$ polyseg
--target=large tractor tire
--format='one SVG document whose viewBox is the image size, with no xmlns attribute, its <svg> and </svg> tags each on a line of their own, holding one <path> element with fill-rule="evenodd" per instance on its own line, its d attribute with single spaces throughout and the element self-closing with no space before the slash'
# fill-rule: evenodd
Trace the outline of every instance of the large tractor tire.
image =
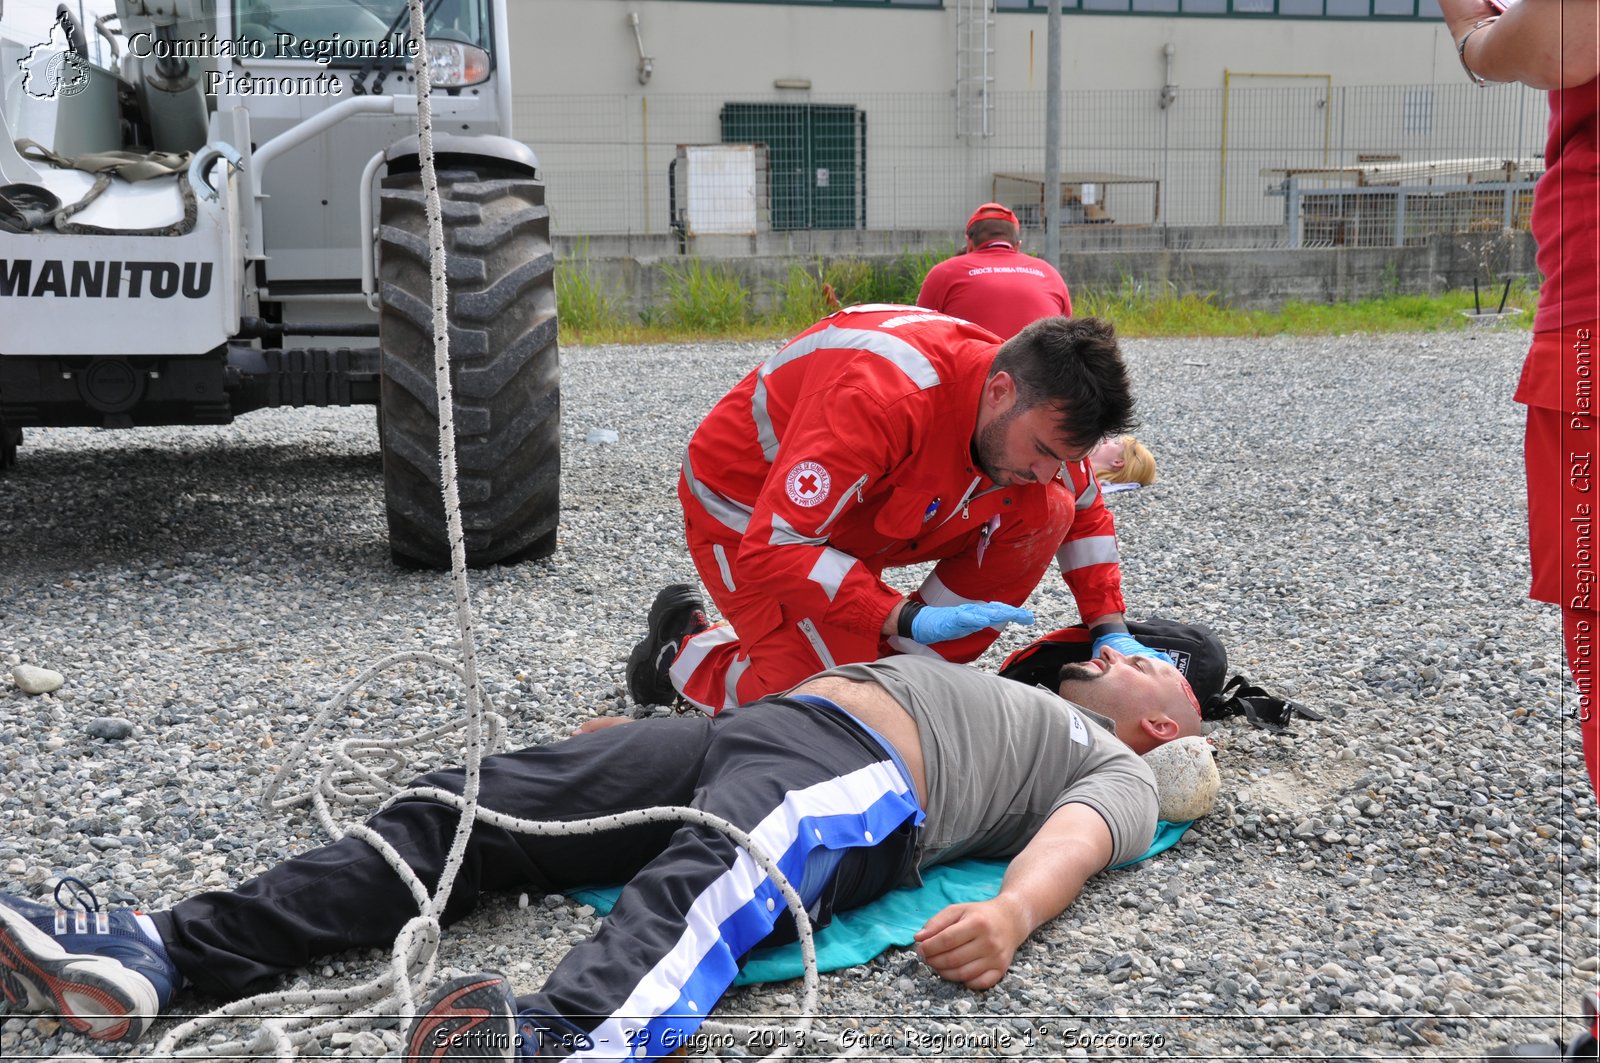
<svg viewBox="0 0 1600 1063">
<path fill-rule="evenodd" d="M 450 347 L 459 490 L 467 563 L 475 568 L 548 556 L 555 549 L 559 511 L 560 435 L 559 363 L 553 253 L 543 186 L 538 180 L 454 168 L 438 172 L 446 252 Z M 451 560 L 441 491 L 427 225 L 420 172 L 386 176 L 381 195 L 379 267 L 382 369 L 380 426 L 390 547 L 395 562 L 408 567 L 448 568 Z"/>
</svg>

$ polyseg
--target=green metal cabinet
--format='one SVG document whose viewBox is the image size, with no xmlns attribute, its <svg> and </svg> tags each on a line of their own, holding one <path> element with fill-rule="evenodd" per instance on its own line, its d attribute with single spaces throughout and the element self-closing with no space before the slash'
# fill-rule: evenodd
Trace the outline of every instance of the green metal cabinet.
<svg viewBox="0 0 1600 1063">
<path fill-rule="evenodd" d="M 729 103 L 723 105 L 720 116 L 722 142 L 767 144 L 770 179 L 771 228 L 775 230 L 865 228 L 865 114 L 855 105 L 800 103 Z"/>
</svg>

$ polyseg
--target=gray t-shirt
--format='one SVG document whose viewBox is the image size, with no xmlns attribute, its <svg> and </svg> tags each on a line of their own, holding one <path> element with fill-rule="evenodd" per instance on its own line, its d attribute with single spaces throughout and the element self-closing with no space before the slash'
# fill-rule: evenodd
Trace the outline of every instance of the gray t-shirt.
<svg viewBox="0 0 1600 1063">
<path fill-rule="evenodd" d="M 928 792 L 918 868 L 964 859 L 1008 857 L 1022 850 L 1054 810 L 1068 803 L 1084 803 L 1104 818 L 1113 838 L 1112 866 L 1140 856 L 1150 846 L 1158 816 L 1154 777 L 1143 759 L 1116 737 L 1111 722 L 1048 691 L 947 662 L 909 655 L 836 667 L 823 674 L 878 683 L 915 718 L 921 742 Z"/>
</svg>

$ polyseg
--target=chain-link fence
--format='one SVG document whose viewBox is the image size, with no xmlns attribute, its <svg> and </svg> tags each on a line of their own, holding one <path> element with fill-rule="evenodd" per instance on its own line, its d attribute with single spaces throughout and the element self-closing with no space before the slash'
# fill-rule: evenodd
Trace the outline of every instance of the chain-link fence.
<svg viewBox="0 0 1600 1063">
<path fill-rule="evenodd" d="M 1370 246 L 1423 239 L 1428 233 L 1526 227 L 1529 182 L 1541 171 L 1547 108 L 1543 95 L 1514 85 L 1488 92 L 1469 85 L 1337 87 L 1321 76 L 1231 74 L 1219 89 L 1181 88 L 1171 99 L 1149 90 L 1064 92 L 1061 218 L 1065 247 L 1205 247 Z M 516 98 L 517 136 L 535 146 L 544 169 L 556 232 L 567 237 L 782 234 L 789 252 L 863 246 L 892 251 L 954 241 L 974 204 L 994 198 L 1011 205 L 1030 229 L 1043 225 L 1043 148 L 1046 102 L 1043 92 L 996 94 L 991 137 L 956 137 L 953 101 L 945 94 L 889 94 L 852 97 L 775 93 L 764 98 L 697 95 L 524 96 Z"/>
</svg>

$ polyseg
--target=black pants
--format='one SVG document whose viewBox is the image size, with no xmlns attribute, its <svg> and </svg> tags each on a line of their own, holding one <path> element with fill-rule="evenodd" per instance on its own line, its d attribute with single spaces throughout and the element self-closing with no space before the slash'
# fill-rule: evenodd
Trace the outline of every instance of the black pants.
<svg viewBox="0 0 1600 1063">
<path fill-rule="evenodd" d="M 647 720 L 483 760 L 479 804 L 520 818 L 574 820 L 661 805 L 687 805 L 721 816 L 753 836 L 796 884 L 813 850 L 846 852 L 836 871 L 804 898 L 819 919 L 872 899 L 897 885 L 911 865 L 919 813 L 910 784 L 868 732 L 842 713 L 776 698 L 716 717 Z M 650 1059 L 669 1051 L 706 1016 L 736 974 L 739 959 L 786 920 L 786 907 L 775 886 L 747 854 L 714 828 L 675 823 L 637 825 L 593 835 L 543 836 L 508 831 L 477 822 L 443 918 L 446 924 L 465 916 L 487 890 L 563 891 L 583 885 L 628 882 L 615 907 L 596 934 L 570 951 L 541 990 L 518 1001 L 524 1007 L 564 1017 L 593 1034 L 596 1058 L 628 1056 L 642 1042 Z M 326 953 L 388 944 L 417 910 L 409 892 L 380 856 L 363 841 L 345 839 L 278 865 L 235 890 L 203 893 L 153 917 L 174 962 L 197 988 L 231 998 L 265 990 L 276 977 Z M 407 798 L 375 814 L 367 824 L 389 841 L 431 891 L 437 884 L 460 814 L 439 802 Z M 460 793 L 464 773 L 451 769 L 416 781 Z"/>
</svg>

